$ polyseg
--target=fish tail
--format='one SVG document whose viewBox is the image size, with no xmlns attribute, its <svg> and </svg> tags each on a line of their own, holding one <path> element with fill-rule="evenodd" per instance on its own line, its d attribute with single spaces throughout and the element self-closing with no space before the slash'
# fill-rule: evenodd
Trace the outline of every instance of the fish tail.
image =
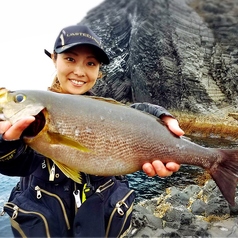
<svg viewBox="0 0 238 238">
<path fill-rule="evenodd" d="M 210 169 L 210 173 L 212 177 L 216 183 L 224 197 L 228 202 L 230 205 L 235 206 L 235 195 L 238 179 L 238 150 L 236 149 L 217 149 L 222 156 L 222 159 L 217 161 L 218 162 L 214 163 Z"/>
</svg>

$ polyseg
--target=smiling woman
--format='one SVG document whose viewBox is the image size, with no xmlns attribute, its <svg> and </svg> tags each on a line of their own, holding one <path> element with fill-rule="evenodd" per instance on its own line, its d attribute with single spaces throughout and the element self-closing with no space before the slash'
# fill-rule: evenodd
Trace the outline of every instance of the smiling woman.
<svg viewBox="0 0 238 238">
<path fill-rule="evenodd" d="M 0 107 L 7 120 L 0 123 L 0 172 L 5 175 L 12 176 L 21 176 L 20 180 L 12 191 L 8 201 L 4 206 L 4 210 L 10 217 L 13 232 L 16 237 L 20 235 L 31 237 L 36 234 L 40 237 L 52 236 L 63 237 L 96 237 L 117 237 L 130 229 L 133 202 L 135 197 L 134 190 L 130 189 L 126 176 L 120 176 L 136 170 L 142 170 L 149 176 L 169 176 L 181 166 L 175 162 L 166 160 L 165 164 L 156 158 L 157 153 L 150 156 L 154 160 L 142 159 L 142 157 L 149 158 L 148 153 L 140 153 L 140 158 L 133 152 L 132 148 L 141 148 L 145 132 L 139 133 L 142 143 L 131 143 L 127 150 L 124 150 L 124 142 L 128 140 L 128 136 L 124 133 L 125 138 L 119 134 L 123 131 L 130 132 L 132 127 L 130 123 L 121 124 L 124 119 L 130 118 L 131 122 L 137 121 L 139 125 L 145 125 L 144 121 L 140 122 L 147 115 L 137 110 L 142 110 L 164 121 L 167 126 L 164 130 L 168 128 L 174 133 L 179 131 L 178 136 L 183 134 L 176 119 L 163 108 L 157 105 L 146 103 L 138 103 L 126 109 L 123 105 L 118 108 L 115 101 L 111 104 L 104 102 L 113 99 L 97 100 L 93 97 L 85 96 L 94 94 L 91 90 L 100 74 L 100 64 L 109 64 L 109 59 L 98 36 L 85 25 L 76 24 L 63 28 L 58 35 L 51 56 L 57 72 L 55 77 L 58 81 L 60 92 L 51 92 L 55 82 L 49 90 L 25 90 L 9 91 L 2 87 L 0 94 Z M 163 126 L 153 117 L 146 118 L 157 126 Z M 42 112 L 46 120 L 39 124 L 40 117 Z M 104 127 L 97 126 L 97 122 L 100 117 Z M 127 125 L 127 129 L 119 130 L 118 124 L 123 126 Z M 161 138 L 161 130 L 157 127 L 159 134 Z M 114 143 L 119 139 L 123 143 Z M 127 159 L 136 163 L 127 163 Z M 131 156 L 135 159 L 130 160 L 127 156 Z M 112 124 L 111 130 L 106 128 Z M 74 122 L 69 127 L 68 122 Z M 139 127 L 139 129 L 145 129 L 148 127 Z M 109 162 L 114 167 L 108 166 Z M 78 162 L 79 168 L 74 162 Z M 121 204 L 116 210 L 117 204 Z M 102 164 L 100 158 L 105 162 Z M 117 128 L 117 132 L 112 128 Z"/>
<path fill-rule="evenodd" d="M 75 0 L 71 0 L 69 4 L 65 4 L 65 1 L 61 0 L 54 0 L 48 1 L 44 0 L 40 1 L 23 0 L 21 1 L 10 0 L 1 5 L 2 12 L 0 16 L 1 27 L 1 31 L 4 35 L 0 40 L 0 44 L 2 45 L 1 54 L 5 56 L 0 58 L 1 70 L 1 74 L 0 87 L 4 87 L 14 89 L 40 89 L 44 90 L 47 89 L 48 83 L 55 73 L 54 65 L 49 63 L 43 52 L 44 48 L 51 49 L 53 43 L 56 35 L 62 27 L 73 24 L 77 24 L 87 13 L 91 9 L 99 5 L 104 0 L 91 0 L 81 5 L 81 1 Z M 7 24 L 3 24 L 7 20 Z"/>
</svg>

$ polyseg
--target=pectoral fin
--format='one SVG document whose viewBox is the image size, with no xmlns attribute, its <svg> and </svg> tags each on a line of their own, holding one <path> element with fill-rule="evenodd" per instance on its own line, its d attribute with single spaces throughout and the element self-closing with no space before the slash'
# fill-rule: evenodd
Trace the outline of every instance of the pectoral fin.
<svg viewBox="0 0 238 238">
<path fill-rule="evenodd" d="M 52 160 L 60 170 L 64 173 L 66 177 L 70 178 L 76 182 L 76 183 L 80 183 L 80 184 L 82 183 L 82 179 L 79 171 L 72 169 L 66 166 L 66 165 L 54 160 Z"/>
<path fill-rule="evenodd" d="M 91 150 L 84 146 L 80 144 L 76 141 L 64 135 L 62 135 L 58 133 L 47 132 L 50 139 L 50 143 L 53 144 L 61 144 L 75 149 L 79 150 L 83 152 L 92 152 Z"/>
<path fill-rule="evenodd" d="M 80 144 L 76 141 L 64 135 L 62 135 L 58 133 L 46 132 L 48 133 L 49 143 L 52 144 L 62 145 L 73 148 L 74 149 L 80 150 L 82 152 L 91 152 L 88 148 Z M 63 164 L 52 158 L 52 160 L 57 166 L 65 175 L 73 180 L 78 183 L 81 183 L 81 177 L 79 171 L 76 170 L 68 167 L 67 165 Z"/>
</svg>

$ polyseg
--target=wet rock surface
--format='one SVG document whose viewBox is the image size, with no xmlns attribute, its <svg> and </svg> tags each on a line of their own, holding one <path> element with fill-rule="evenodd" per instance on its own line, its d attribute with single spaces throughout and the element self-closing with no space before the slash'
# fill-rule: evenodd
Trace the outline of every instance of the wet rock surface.
<svg viewBox="0 0 238 238">
<path fill-rule="evenodd" d="M 138 203 L 134 206 L 133 221 L 132 229 L 131 230 L 127 237 L 238 237 L 238 220 L 237 216 L 238 212 L 238 205 L 231 207 L 224 198 L 213 180 L 208 180 L 204 186 L 190 185 L 183 189 L 179 189 L 176 187 L 171 187 L 158 197 L 150 200 L 145 200 Z M 235 200 L 238 200 L 237 195 Z"/>
</svg>

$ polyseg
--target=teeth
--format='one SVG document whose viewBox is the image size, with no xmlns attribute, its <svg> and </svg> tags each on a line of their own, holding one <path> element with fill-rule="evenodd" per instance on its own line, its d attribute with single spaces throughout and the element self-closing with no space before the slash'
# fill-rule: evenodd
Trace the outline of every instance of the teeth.
<svg viewBox="0 0 238 238">
<path fill-rule="evenodd" d="M 75 80 L 71 80 L 74 84 L 79 85 L 80 85 L 80 86 L 84 84 L 84 82 Z"/>
</svg>

